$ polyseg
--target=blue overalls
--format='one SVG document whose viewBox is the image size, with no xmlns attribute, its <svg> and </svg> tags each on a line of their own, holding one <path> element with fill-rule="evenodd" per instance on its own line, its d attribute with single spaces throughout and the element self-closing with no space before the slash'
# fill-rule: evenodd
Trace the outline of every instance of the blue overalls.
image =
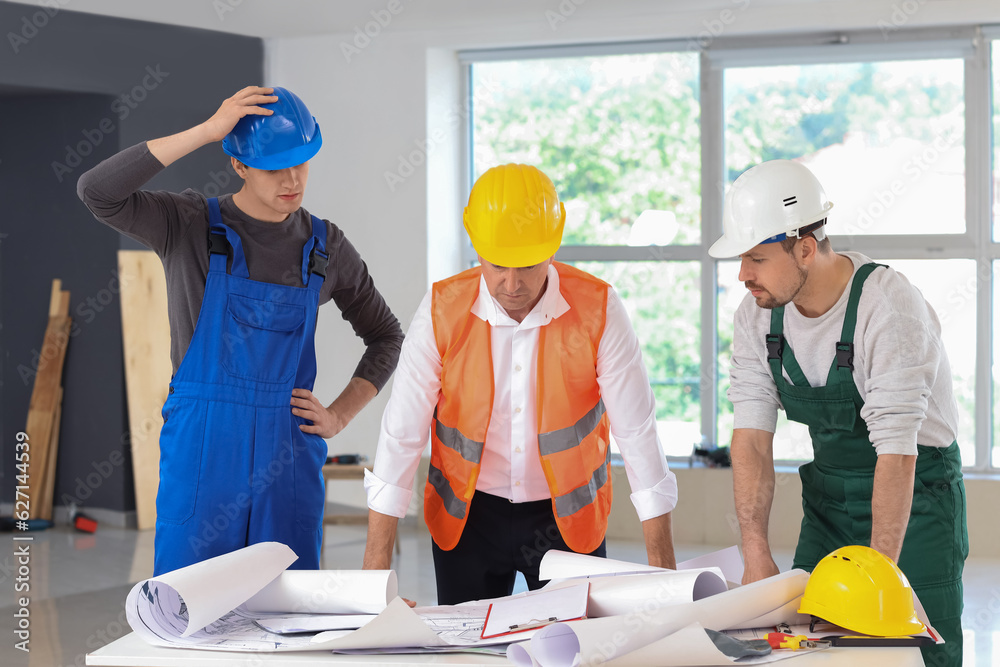
<svg viewBox="0 0 1000 667">
<path fill-rule="evenodd" d="M 162 412 L 164 422 L 160 439 L 160 479 L 157 500 L 154 571 L 157 575 L 262 541 L 278 541 L 291 547 L 298 557 L 292 568 L 317 570 L 319 563 L 325 486 L 321 471 L 328 451 L 322 437 L 300 431 L 299 425 L 308 421 L 292 415 L 290 403 L 292 388 L 313 389 L 316 372 L 314 337 L 319 299 L 328 259 L 325 253 L 326 224 L 312 217 L 313 234 L 302 250 L 302 288 L 250 280 L 239 236 L 222 222 L 217 197 L 208 201 L 210 220 L 210 261 L 203 301 L 191 343 L 172 381 Z M 227 272 L 227 254 L 232 249 L 231 271 Z"/>
</svg>

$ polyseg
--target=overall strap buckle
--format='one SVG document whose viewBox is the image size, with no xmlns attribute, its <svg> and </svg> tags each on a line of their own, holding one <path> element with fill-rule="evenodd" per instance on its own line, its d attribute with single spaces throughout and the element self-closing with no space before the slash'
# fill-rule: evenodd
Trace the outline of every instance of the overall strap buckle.
<svg viewBox="0 0 1000 667">
<path fill-rule="evenodd" d="M 847 368 L 853 371 L 854 369 L 854 346 L 853 342 L 845 342 L 841 341 L 836 344 L 836 360 L 837 368 Z"/>
<path fill-rule="evenodd" d="M 314 247 L 310 254 L 308 269 L 308 272 L 316 274 L 320 276 L 325 280 L 329 258 L 329 255 L 318 250 Z"/>
<path fill-rule="evenodd" d="M 766 334 L 766 345 L 768 353 L 768 360 L 776 359 L 780 360 L 785 346 L 785 338 L 783 334 Z"/>
<path fill-rule="evenodd" d="M 228 255 L 229 249 L 229 244 L 225 233 L 210 232 L 209 237 L 209 254 L 215 254 Z"/>
</svg>

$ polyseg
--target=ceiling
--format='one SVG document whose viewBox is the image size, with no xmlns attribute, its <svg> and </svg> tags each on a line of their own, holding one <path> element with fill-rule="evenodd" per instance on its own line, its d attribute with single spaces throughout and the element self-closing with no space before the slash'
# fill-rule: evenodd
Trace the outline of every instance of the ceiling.
<svg viewBox="0 0 1000 667">
<path fill-rule="evenodd" d="M 755 8 L 765 7 L 829 5 L 832 0 L 100 0 L 19 0 L 14 3 L 47 7 L 59 6 L 68 10 L 213 30 L 258 37 L 287 37 L 321 34 L 352 33 L 369 22 L 381 18 L 386 26 L 391 19 L 393 31 L 444 31 L 487 26 L 501 22 L 507 24 L 546 25 L 548 12 L 563 12 L 567 16 L 579 11 L 592 19 L 640 19 L 644 16 L 661 17 L 670 13 L 718 13 L 727 9 L 744 8 L 752 1 Z M 952 0 L 921 0 L 939 2 Z"/>
<path fill-rule="evenodd" d="M 481 36 L 500 26 L 513 35 L 535 35 L 563 42 L 574 30 L 554 35 L 557 24 L 572 20 L 574 16 L 585 17 L 590 25 L 604 26 L 611 37 L 622 25 L 645 26 L 657 35 L 669 33 L 694 34 L 725 16 L 755 15 L 753 20 L 740 20 L 735 32 L 762 32 L 822 28 L 827 25 L 857 23 L 856 27 L 876 28 L 876 19 L 903 23 L 909 27 L 970 23 L 995 23 L 1000 21 L 1000 8 L 996 0 L 915 0 L 902 3 L 898 0 L 151 0 L 0 0 L 7 4 L 27 5 L 26 16 L 34 5 L 52 13 L 52 7 L 86 13 L 227 32 L 246 36 L 273 38 L 352 33 L 362 30 L 391 29 L 394 33 L 419 32 Z M 372 21 L 381 21 L 382 28 L 372 28 Z"/>
</svg>

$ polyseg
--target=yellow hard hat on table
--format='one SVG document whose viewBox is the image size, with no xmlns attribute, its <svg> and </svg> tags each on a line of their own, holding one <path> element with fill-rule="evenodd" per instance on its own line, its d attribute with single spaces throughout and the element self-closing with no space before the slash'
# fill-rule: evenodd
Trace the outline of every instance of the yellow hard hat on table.
<svg viewBox="0 0 1000 667">
<path fill-rule="evenodd" d="M 872 636 L 896 636 L 919 634 L 927 628 L 915 613 L 912 588 L 904 574 L 892 560 L 868 546 L 849 545 L 838 549 L 823 558 L 815 567 L 807 583 L 798 612 L 811 615 L 852 631 Z"/>
<path fill-rule="evenodd" d="M 493 264 L 504 267 L 523 267 L 538 264 L 553 256 L 560 246 L 566 214 L 552 182 L 543 172 L 532 166 L 520 164 L 507 164 L 489 169 L 474 184 L 463 216 L 464 224 L 473 245 L 480 257 Z"/>
</svg>

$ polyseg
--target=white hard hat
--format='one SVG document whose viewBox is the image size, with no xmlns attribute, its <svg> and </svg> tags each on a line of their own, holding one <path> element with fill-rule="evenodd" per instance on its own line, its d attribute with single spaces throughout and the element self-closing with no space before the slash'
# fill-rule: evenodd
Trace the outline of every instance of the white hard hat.
<svg viewBox="0 0 1000 667">
<path fill-rule="evenodd" d="M 738 177 L 727 193 L 723 217 L 724 235 L 708 249 L 711 256 L 719 258 L 735 257 L 762 243 L 778 242 L 788 237 L 797 238 L 801 228 L 825 220 L 833 204 L 828 201 L 820 183 L 808 168 L 792 160 L 771 160 L 752 167 Z M 818 240 L 826 237 L 821 228 L 813 231 Z"/>
</svg>

